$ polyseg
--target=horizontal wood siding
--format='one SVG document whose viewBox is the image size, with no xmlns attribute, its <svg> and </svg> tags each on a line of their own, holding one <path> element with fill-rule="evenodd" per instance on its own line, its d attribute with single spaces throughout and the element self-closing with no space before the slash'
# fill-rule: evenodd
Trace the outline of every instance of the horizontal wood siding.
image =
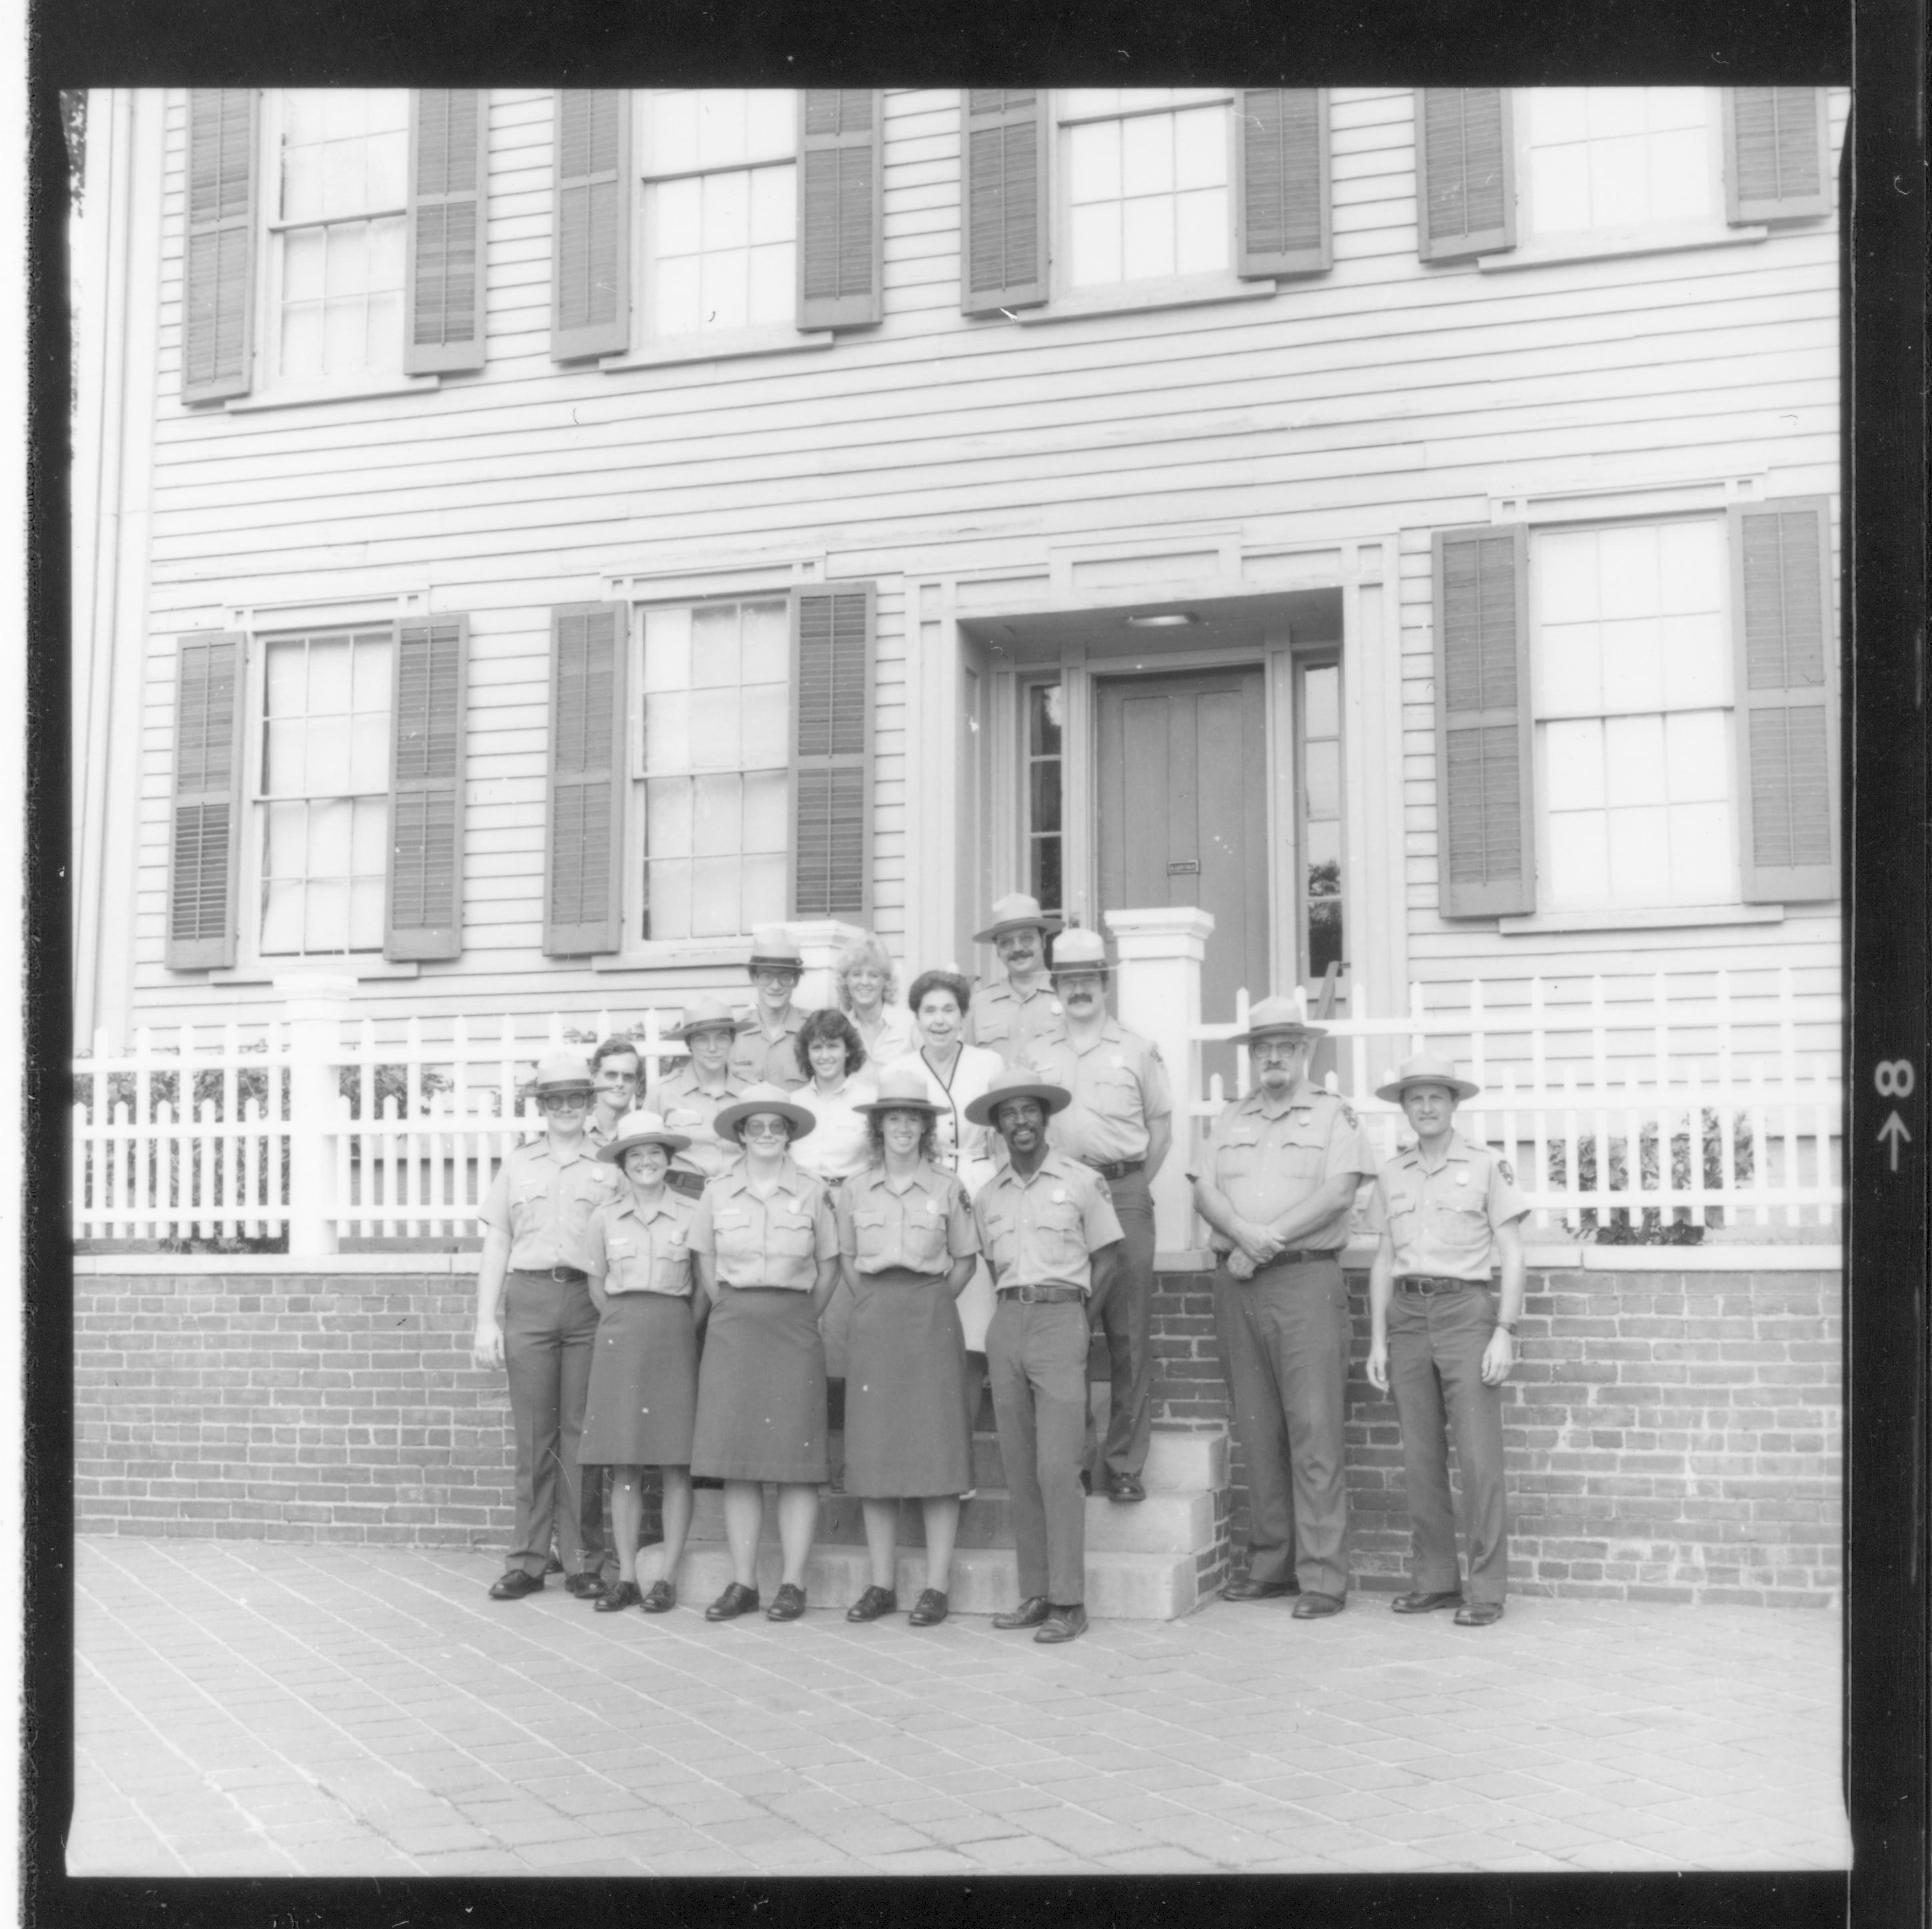
<svg viewBox="0 0 1932 1929">
<path fill-rule="evenodd" d="M 1349 854 L 1357 889 L 1401 892 L 1412 974 L 1426 981 L 1576 980 L 1588 972 L 1760 974 L 1790 964 L 1810 1000 L 1805 1048 L 1835 1048 L 1838 918 L 1808 907 L 1778 925 L 1510 935 L 1437 915 L 1430 543 L 1432 531 L 1486 520 L 1490 494 L 1762 472 L 1771 495 L 1833 494 L 1838 478 L 1837 235 L 1828 220 L 1754 242 L 1490 273 L 1418 261 L 1413 93 L 1407 88 L 1336 88 L 1330 98 L 1333 269 L 1289 282 L 1271 297 L 1024 325 L 960 314 L 960 102 L 954 89 L 887 90 L 884 96 L 882 323 L 824 348 L 625 370 L 557 366 L 550 356 L 552 102 L 543 90 L 497 88 L 489 98 L 485 368 L 440 388 L 279 409 L 184 410 L 179 401 L 184 94 L 168 115 L 140 886 L 132 918 L 140 1011 L 157 1023 L 208 1012 L 208 988 L 162 969 L 174 638 L 225 626 L 231 605 L 429 590 L 432 609 L 470 619 L 463 956 L 363 988 L 374 1015 L 665 1005 L 702 986 L 736 991 L 742 972 L 713 964 L 645 979 L 547 960 L 541 953 L 548 614 L 556 604 L 606 599 L 605 570 L 680 572 L 734 554 L 820 562 L 824 578 L 878 584 L 873 893 L 877 926 L 896 947 L 908 926 L 909 820 L 923 805 L 908 765 L 908 586 L 962 570 L 1044 574 L 1047 544 L 1240 525 L 1250 541 L 1382 542 L 1400 609 L 1404 804 L 1400 850 Z M 218 1002 L 240 1015 L 276 1000 L 267 983 L 224 985 Z M 1835 94 L 1830 117 L 1835 167 L 1846 104 Z"/>
</svg>

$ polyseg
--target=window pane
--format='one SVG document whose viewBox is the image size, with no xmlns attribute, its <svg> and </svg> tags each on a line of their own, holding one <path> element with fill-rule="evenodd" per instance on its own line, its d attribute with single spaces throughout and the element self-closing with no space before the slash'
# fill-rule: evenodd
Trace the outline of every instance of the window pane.
<svg viewBox="0 0 1932 1929">
<path fill-rule="evenodd" d="M 754 924 L 782 920 L 788 914 L 788 892 L 785 858 L 782 855 L 747 856 L 742 866 L 741 928 L 748 930 Z"/>
<path fill-rule="evenodd" d="M 364 304 L 359 296 L 342 301 L 332 301 L 325 305 L 323 323 L 323 374 L 338 376 L 358 370 L 362 364 L 366 343 Z"/>
<path fill-rule="evenodd" d="M 388 799 L 386 796 L 359 798 L 354 802 L 350 858 L 352 872 L 359 878 L 374 878 L 380 884 L 386 868 L 388 820 Z"/>
<path fill-rule="evenodd" d="M 689 766 L 698 770 L 741 769 L 740 695 L 736 689 L 694 691 L 688 699 L 690 723 Z"/>
<path fill-rule="evenodd" d="M 360 213 L 370 205 L 367 195 L 367 160 L 364 144 L 360 139 L 330 140 L 321 148 L 322 172 L 321 176 L 322 212 L 328 215 Z"/>
<path fill-rule="evenodd" d="M 1122 261 L 1118 203 L 1107 202 L 1090 206 L 1075 207 L 1070 210 L 1070 235 L 1071 247 L 1070 280 L 1076 286 L 1102 285 L 1122 279 Z"/>
<path fill-rule="evenodd" d="M 1720 525 L 1706 520 L 1663 524 L 1657 531 L 1660 608 L 1670 614 L 1720 610 L 1724 605 L 1724 547 Z"/>
<path fill-rule="evenodd" d="M 1129 119 L 1121 123 L 1121 191 L 1127 197 L 1171 193 L 1175 185 L 1174 166 L 1174 122 L 1172 116 L 1160 116 Z"/>
<path fill-rule="evenodd" d="M 707 250 L 742 248 L 749 242 L 750 184 L 747 175 L 741 170 L 705 177 L 703 182 L 701 225 L 704 247 Z"/>
<path fill-rule="evenodd" d="M 1029 692 L 1030 749 L 1034 754 L 1058 756 L 1060 753 L 1063 709 L 1062 686 L 1057 683 L 1033 685 Z"/>
<path fill-rule="evenodd" d="M 655 252 L 658 259 L 696 253 L 700 244 L 700 209 L 701 182 L 693 177 L 658 184 L 650 190 L 650 228 Z"/>
<path fill-rule="evenodd" d="M 736 934 L 742 928 L 740 898 L 740 866 L 736 857 L 694 859 L 691 867 L 691 934 L 698 937 Z"/>
<path fill-rule="evenodd" d="M 753 159 L 783 156 L 795 152 L 796 145 L 796 94 L 793 89 L 754 89 L 746 93 L 746 155 Z"/>
<path fill-rule="evenodd" d="M 650 171 L 682 171 L 698 164 L 698 97 L 692 92 L 662 92 L 655 96 L 651 104 L 652 140 L 647 167 Z"/>
<path fill-rule="evenodd" d="M 320 712 L 346 711 L 350 706 L 350 645 L 347 638 L 317 640 L 308 646 L 308 674 L 306 707 L 312 716 Z"/>
<path fill-rule="evenodd" d="M 1311 890 L 1318 881 L 1328 889 L 1339 888 L 1339 874 L 1341 855 L 1341 824 L 1338 819 L 1311 819 L 1306 824 L 1304 833 L 1305 856 L 1309 867 Z"/>
<path fill-rule="evenodd" d="M 1672 895 L 1688 902 L 1709 903 L 1729 901 L 1735 894 L 1732 880 L 1735 874 L 1729 802 L 1714 801 L 1673 806 L 1670 813 Z"/>
<path fill-rule="evenodd" d="M 310 881 L 307 888 L 303 922 L 302 947 L 307 952 L 339 952 L 348 948 L 349 884 L 345 878 L 331 878 Z"/>
<path fill-rule="evenodd" d="M 734 249 L 720 252 L 709 252 L 701 257 L 700 290 L 700 328 L 704 330 L 737 330 L 748 326 L 748 256 L 743 249 Z"/>
<path fill-rule="evenodd" d="M 754 248 L 750 252 L 747 304 L 748 321 L 752 326 L 772 326 L 790 322 L 795 314 L 796 258 L 794 245 L 788 242 Z"/>
<path fill-rule="evenodd" d="M 1558 904 L 1588 904 L 1604 903 L 1609 892 L 1609 866 L 1606 820 L 1602 812 L 1586 812 L 1552 814 L 1549 824 L 1552 902 Z"/>
<path fill-rule="evenodd" d="M 307 866 L 310 876 L 346 877 L 350 871 L 353 804 L 347 800 L 328 800 L 311 802 L 308 806 L 308 844 Z"/>
<path fill-rule="evenodd" d="M 322 311 L 320 303 L 284 308 L 281 337 L 278 350 L 278 368 L 283 376 L 297 380 L 318 379 L 325 371 Z"/>
<path fill-rule="evenodd" d="M 703 308 L 700 284 L 702 256 L 695 255 L 659 262 L 655 279 L 654 331 L 658 336 L 671 337 L 698 332 L 702 325 Z"/>
<path fill-rule="evenodd" d="M 264 813 L 263 874 L 270 878 L 299 878 L 306 873 L 308 836 L 308 806 L 301 801 L 272 803 Z"/>
<path fill-rule="evenodd" d="M 1146 200 L 1130 200 L 1122 207 L 1122 279 L 1135 280 L 1170 275 L 1176 272 L 1173 203 L 1167 197 L 1158 196 Z"/>
<path fill-rule="evenodd" d="M 1618 902 L 1652 903 L 1666 900 L 1670 895 L 1667 812 L 1661 805 L 1610 812 L 1608 814 L 1610 893 Z"/>
<path fill-rule="evenodd" d="M 326 288 L 326 231 L 320 229 L 304 229 L 290 232 L 282 238 L 284 300 L 289 302 L 320 299 Z"/>
<path fill-rule="evenodd" d="M 691 781 L 681 778 L 667 780 L 653 779 L 646 784 L 646 852 L 652 858 L 688 856 L 692 848 L 692 803 Z"/>
<path fill-rule="evenodd" d="M 1642 133 L 1647 125 L 1643 88 L 1637 88 L 1598 87 L 1584 90 L 1586 110 L 1584 128 L 1593 142 L 1606 137 Z"/>
<path fill-rule="evenodd" d="M 300 796 L 306 793 L 305 729 L 300 718 L 286 718 L 268 722 L 265 731 L 262 789 L 265 795 Z"/>
<path fill-rule="evenodd" d="M 741 645 L 742 650 L 742 673 L 748 682 L 788 682 L 790 671 L 789 604 L 782 600 L 744 606 L 742 611 Z"/>
<path fill-rule="evenodd" d="M 1226 110 L 1216 108 L 1181 114 L 1174 118 L 1174 178 L 1176 188 L 1183 190 L 1226 186 L 1227 178 L 1227 136 Z"/>
<path fill-rule="evenodd" d="M 359 712 L 351 720 L 351 765 L 346 789 L 359 794 L 387 790 L 390 766 L 389 718 L 386 710 L 380 712 Z"/>
<path fill-rule="evenodd" d="M 391 698 L 391 644 L 387 636 L 377 635 L 356 638 L 353 645 L 353 703 L 357 710 L 387 709 Z"/>
<path fill-rule="evenodd" d="M 784 854 L 788 846 L 789 776 L 785 772 L 750 774 L 743 779 L 743 820 L 742 848 L 747 853 Z"/>
<path fill-rule="evenodd" d="M 1562 232 L 1586 229 L 1591 224 L 1588 149 L 1579 142 L 1532 151 L 1531 164 L 1532 205 L 1536 227 L 1541 232 Z"/>
<path fill-rule="evenodd" d="M 1538 535 L 1534 544 L 1539 610 L 1544 626 L 1595 620 L 1600 610 L 1598 589 L 1598 549 L 1594 531 Z"/>
<path fill-rule="evenodd" d="M 384 938 L 384 884 L 380 876 L 373 879 L 358 878 L 351 883 L 349 896 L 348 946 L 352 950 L 375 950 L 381 949 Z"/>
<path fill-rule="evenodd" d="M 1726 722 L 1724 712 L 1714 710 L 1674 714 L 1664 718 L 1667 794 L 1672 803 L 1726 800 L 1730 794 Z"/>
<path fill-rule="evenodd" d="M 740 778 L 734 774 L 699 777 L 694 784 L 693 850 L 698 856 L 736 856 L 742 848 Z"/>
<path fill-rule="evenodd" d="M 707 168 L 742 161 L 746 151 L 746 98 L 742 90 L 702 90 L 698 95 L 698 165 Z"/>
<path fill-rule="evenodd" d="M 648 692 L 682 691 L 691 686 L 692 611 L 686 608 L 648 610 L 645 616 L 644 688 Z"/>
<path fill-rule="evenodd" d="M 334 140 L 360 136 L 367 130 L 368 102 L 363 90 L 333 88 L 315 90 L 320 104 L 320 137 Z"/>
<path fill-rule="evenodd" d="M 300 882 L 268 882 L 264 888 L 260 949 L 266 955 L 297 954 L 302 947 L 302 916 L 304 888 Z"/>
<path fill-rule="evenodd" d="M 1029 827 L 1034 832 L 1054 832 L 1060 830 L 1060 768 L 1057 760 L 1034 761 L 1030 769 Z"/>
<path fill-rule="evenodd" d="M 789 709 L 787 687 L 782 684 L 748 686 L 742 692 L 742 752 L 744 766 L 748 769 L 767 768 L 786 763 L 788 758 Z"/>
<path fill-rule="evenodd" d="M 292 143 L 310 143 L 320 141 L 324 136 L 323 112 L 326 97 L 330 89 L 284 89 L 281 98 L 285 140 Z"/>
<path fill-rule="evenodd" d="M 1072 205 L 1118 200 L 1120 193 L 1120 129 L 1119 123 L 1100 123 L 1075 127 L 1069 132 L 1069 200 Z"/>
<path fill-rule="evenodd" d="M 695 688 L 736 687 L 742 678 L 740 644 L 740 614 L 736 605 L 700 608 L 692 613 L 691 622 L 691 681 Z"/>
<path fill-rule="evenodd" d="M 283 716 L 299 713 L 305 706 L 306 674 L 305 645 L 298 644 L 270 644 L 266 653 L 265 712 L 270 716 Z"/>
<path fill-rule="evenodd" d="M 658 773 L 690 768 L 689 697 L 682 692 L 646 697 L 644 701 L 644 763 L 646 771 Z"/>
<path fill-rule="evenodd" d="M 332 298 L 363 292 L 368 285 L 368 243 L 366 224 L 351 223 L 336 225 L 326 230 L 326 275 L 328 292 Z"/>
<path fill-rule="evenodd" d="M 1062 904 L 1062 844 L 1058 836 L 1039 838 L 1032 841 L 1032 893 L 1044 910 L 1059 909 Z"/>
<path fill-rule="evenodd" d="M 1304 726 L 1306 736 L 1311 739 L 1339 736 L 1339 668 L 1334 665 L 1310 668 L 1305 673 L 1303 686 Z"/>
<path fill-rule="evenodd" d="M 1224 268 L 1229 265 L 1229 228 L 1227 190 L 1220 188 L 1181 194 L 1176 197 L 1177 244 L 1174 271 L 1183 274 L 1206 273 Z"/>
<path fill-rule="evenodd" d="M 406 220 L 399 217 L 376 220 L 368 225 L 369 259 L 368 283 L 371 290 L 400 292 L 404 281 L 406 254 Z"/>
<path fill-rule="evenodd" d="M 1069 116 L 1115 112 L 1120 106 L 1121 90 L 1116 88 L 1068 88 L 1062 97 L 1064 112 Z"/>
<path fill-rule="evenodd" d="M 1546 793 L 1550 809 L 1558 811 L 1601 808 L 1605 800 L 1603 765 L 1603 723 L 1593 718 L 1552 722 L 1543 726 L 1546 767 Z"/>
<path fill-rule="evenodd" d="M 1613 809 L 1619 806 L 1660 805 L 1666 800 L 1663 723 L 1661 716 L 1612 717 L 1605 722 L 1604 755 L 1608 801 Z"/>
<path fill-rule="evenodd" d="M 691 934 L 690 868 L 688 861 L 680 860 L 670 862 L 652 862 L 646 866 L 647 898 L 645 934 L 650 940 L 659 940 L 687 938 Z"/>
<path fill-rule="evenodd" d="M 1586 127 L 1586 90 L 1579 88 L 1550 87 L 1524 90 L 1528 105 L 1531 140 L 1537 144 L 1556 143 L 1576 137 Z"/>
<path fill-rule="evenodd" d="M 1342 903 L 1338 897 L 1312 901 L 1308 908 L 1308 972 L 1312 977 L 1324 976 L 1331 964 L 1339 967 L 1344 962 L 1342 940 Z"/>
<path fill-rule="evenodd" d="M 1641 136 L 1592 141 L 1590 148 L 1590 188 L 1592 226 L 1618 227 L 1640 225 L 1648 218 L 1648 206 L 1646 142 Z"/>
<path fill-rule="evenodd" d="M 1654 619 L 1645 619 L 1605 622 L 1601 627 L 1604 706 L 1608 710 L 1657 710 L 1663 703 L 1663 670 L 1659 625 Z"/>
<path fill-rule="evenodd" d="M 796 211 L 796 185 L 794 167 L 767 166 L 754 170 L 749 176 L 748 240 L 755 245 L 790 242 L 795 237 Z"/>
<path fill-rule="evenodd" d="M 406 131 L 400 128 L 371 135 L 368 142 L 366 198 L 362 205 L 369 208 L 400 208 L 406 205 L 407 198 L 407 150 Z"/>
<path fill-rule="evenodd" d="M 310 794 L 340 794 L 350 790 L 351 730 L 346 715 L 312 717 L 308 725 L 306 752 L 306 787 Z"/>
<path fill-rule="evenodd" d="M 1536 693 L 1538 710 L 1551 715 L 1598 711 L 1604 706 L 1599 626 L 1590 623 L 1544 624 L 1538 637 L 1538 670 Z"/>
<path fill-rule="evenodd" d="M 1340 813 L 1339 744 L 1332 740 L 1308 742 L 1304 748 L 1304 782 L 1306 810 L 1310 819 L 1337 818 Z"/>
<path fill-rule="evenodd" d="M 1599 615 L 1606 619 L 1652 615 L 1658 610 L 1660 589 L 1657 531 L 1652 527 L 1606 529 L 1595 534 L 1598 556 Z"/>
<path fill-rule="evenodd" d="M 1731 653 L 1720 616 L 1712 615 L 1664 618 L 1659 625 L 1663 672 L 1663 702 L 1672 708 L 1726 704 L 1731 701 Z"/>
<path fill-rule="evenodd" d="M 1702 127 L 1654 136 L 1649 143 L 1649 215 L 1658 220 L 1688 220 L 1710 218 L 1716 214 L 1714 188 L 1709 166 L 1708 136 Z"/>
</svg>

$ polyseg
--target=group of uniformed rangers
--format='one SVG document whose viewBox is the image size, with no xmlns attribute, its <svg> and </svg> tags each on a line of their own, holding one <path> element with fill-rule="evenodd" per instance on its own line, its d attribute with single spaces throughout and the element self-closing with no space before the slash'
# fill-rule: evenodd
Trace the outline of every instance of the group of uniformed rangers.
<svg viewBox="0 0 1932 1929">
<path fill-rule="evenodd" d="M 1173 1101 L 1159 1049 L 1109 1014 L 1105 943 L 1018 893 L 999 900 L 986 930 L 1006 975 L 979 991 L 952 970 L 922 974 L 899 1013 L 892 963 L 874 938 L 860 938 L 837 962 L 838 1012 L 807 1012 L 793 1003 L 804 961 L 783 926 L 754 932 L 750 1011 L 697 999 L 673 1032 L 688 1056 L 640 1094 L 643 1060 L 628 1037 L 542 1061 L 534 1087 L 544 1132 L 507 1156 L 484 1202 L 474 1344 L 479 1364 L 506 1368 L 515 1442 L 516 1531 L 496 1599 L 536 1592 L 551 1571 L 602 1612 L 670 1610 L 698 1480 L 719 1483 L 733 1578 L 706 1616 L 798 1618 L 830 1453 L 826 1332 L 836 1325 L 845 1378 L 844 1490 L 862 1502 L 872 1581 L 847 1612 L 864 1622 L 895 1612 L 899 1504 L 921 1502 L 927 1558 L 912 1624 L 943 1621 L 962 1500 L 974 1492 L 972 1436 L 984 1365 L 1010 1495 L 1020 1599 L 993 1624 L 1064 1642 L 1085 1631 L 1084 1527 L 1089 1496 L 1127 1505 L 1143 1499 L 1153 1400 L 1154 1180 L 1174 1146 Z M 1340 1260 L 1359 1186 L 1371 1178 L 1369 1381 L 1395 1400 L 1413 1531 L 1411 1587 L 1392 1606 L 1482 1627 L 1502 1616 L 1507 1562 L 1501 1400 L 1522 1301 L 1522 1200 L 1506 1161 L 1456 1133 L 1455 1107 L 1476 1090 L 1446 1059 L 1418 1054 L 1378 1095 L 1402 1106 L 1416 1142 L 1377 1172 L 1354 1112 L 1309 1077 L 1322 1028 L 1278 997 L 1250 1012 L 1250 1089 L 1222 1112 L 1192 1184 L 1216 1251 L 1214 1316 L 1251 1508 L 1246 1572 L 1222 1589 L 1232 1601 L 1292 1596 L 1301 1620 L 1341 1612 L 1350 1588 L 1344 1437 L 1352 1328 Z M 661 1470 L 664 1533 L 657 1579 L 644 1588 L 637 1571 L 644 1478 Z M 776 1486 L 780 1581 L 766 1605 L 756 1568 L 766 1485 Z M 1112 1385 L 1104 1436 L 1090 1418 L 1089 1339 L 1105 1344 Z M 1468 1577 L 1460 1580 L 1447 1450 L 1453 1440 L 1460 1474 Z"/>
</svg>

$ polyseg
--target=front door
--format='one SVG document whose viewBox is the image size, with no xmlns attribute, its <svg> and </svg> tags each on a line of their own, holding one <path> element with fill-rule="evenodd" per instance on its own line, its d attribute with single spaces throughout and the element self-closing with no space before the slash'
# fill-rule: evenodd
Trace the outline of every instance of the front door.
<svg viewBox="0 0 1932 1929">
<path fill-rule="evenodd" d="M 1221 670 L 1099 680 L 1096 686 L 1096 838 L 1100 909 L 1195 905 L 1215 919 L 1203 966 L 1202 1017 L 1212 1022 L 1232 1018 L 1236 991 L 1244 986 L 1254 1001 L 1269 994 L 1270 905 L 1267 860 L 1267 778 L 1263 673 L 1258 665 Z M 1224 1047 L 1204 1054 L 1204 1071 L 1220 1071 L 1232 1091 L 1233 1053 Z"/>
</svg>

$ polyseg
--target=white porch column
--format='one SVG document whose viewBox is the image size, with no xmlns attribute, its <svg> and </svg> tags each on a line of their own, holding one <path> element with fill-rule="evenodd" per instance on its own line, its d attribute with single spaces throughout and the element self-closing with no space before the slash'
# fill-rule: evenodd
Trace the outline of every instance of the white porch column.
<svg viewBox="0 0 1932 1929">
<path fill-rule="evenodd" d="M 343 977 L 306 976 L 277 979 L 275 988 L 284 994 L 290 1032 L 289 1081 L 289 1250 L 291 1256 L 320 1256 L 337 1252 L 334 1138 L 338 1124 L 339 1088 L 335 1066 L 340 1056 L 343 1026 L 352 1013 L 355 980 Z"/>
<path fill-rule="evenodd" d="M 1168 1072 L 1174 1099 L 1174 1148 L 1153 1184 L 1157 1255 L 1178 1254 L 1203 1245 L 1186 1172 L 1191 1162 L 1196 1126 L 1190 1108 L 1201 1092 L 1199 1040 L 1193 1035 L 1201 1021 L 1201 970 L 1206 941 L 1215 926 L 1212 915 L 1196 907 L 1114 910 L 1103 916 L 1116 941 L 1120 963 L 1116 1011 L 1121 1022 L 1159 1046 Z"/>
</svg>

